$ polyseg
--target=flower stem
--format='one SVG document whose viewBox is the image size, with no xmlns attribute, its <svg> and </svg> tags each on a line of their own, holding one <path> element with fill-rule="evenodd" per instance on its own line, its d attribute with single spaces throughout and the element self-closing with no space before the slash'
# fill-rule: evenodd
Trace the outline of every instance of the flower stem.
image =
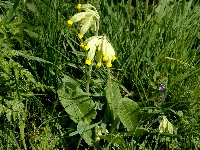
<svg viewBox="0 0 200 150">
<path fill-rule="evenodd" d="M 91 77 L 92 67 L 92 61 L 90 66 L 89 64 L 88 76 L 87 79 L 86 89 L 86 93 L 89 93 L 89 86 Z"/>
<path fill-rule="evenodd" d="M 108 88 L 111 88 L 109 89 L 110 93 L 110 105 L 109 103 L 110 107 L 110 111 L 111 115 L 110 113 L 111 116 L 111 120 L 112 118 L 111 122 L 113 122 L 114 118 L 113 113 L 113 97 L 112 84 L 110 72 L 110 68 L 107 68 L 108 84 Z"/>
<path fill-rule="evenodd" d="M 110 68 L 107 68 L 107 70 L 108 82 L 110 89 L 111 92 L 112 90 L 112 85 L 110 72 Z M 112 91 L 110 96 L 112 97 L 113 96 L 112 93 L 113 95 Z"/>
<path fill-rule="evenodd" d="M 99 21 L 98 19 L 97 23 L 96 27 L 97 25 L 95 36 L 98 36 L 99 25 Z"/>
</svg>

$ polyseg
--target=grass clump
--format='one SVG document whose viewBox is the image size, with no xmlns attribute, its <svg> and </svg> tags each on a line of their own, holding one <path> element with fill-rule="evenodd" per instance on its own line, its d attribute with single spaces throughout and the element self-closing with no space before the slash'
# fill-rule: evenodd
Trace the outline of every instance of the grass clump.
<svg viewBox="0 0 200 150">
<path fill-rule="evenodd" d="M 147 1 L 95 1 L 91 0 L 71 3 L 71 1 L 57 0 L 53 1 L 43 0 L 33 0 L 27 1 L 12 0 L 0 2 L 0 94 L 0 119 L 2 123 L 0 127 L 0 148 L 5 149 L 112 149 L 200 149 L 200 143 L 199 136 L 200 132 L 199 119 L 200 113 L 199 109 L 200 81 L 199 69 L 200 39 L 200 7 L 197 1 L 184 1 L 166 0 L 155 2 Z M 73 18 L 74 14 L 87 12 L 90 16 L 79 18 Z M 92 20 L 94 14 L 96 21 Z M 88 63 L 88 58 L 92 62 Z M 74 23 L 67 20 L 71 19 Z"/>
</svg>

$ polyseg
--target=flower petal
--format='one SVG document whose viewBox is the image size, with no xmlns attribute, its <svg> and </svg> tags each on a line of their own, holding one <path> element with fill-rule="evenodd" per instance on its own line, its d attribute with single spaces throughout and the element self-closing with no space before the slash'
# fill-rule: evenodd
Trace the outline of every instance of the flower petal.
<svg viewBox="0 0 200 150">
<path fill-rule="evenodd" d="M 69 26 L 70 24 L 70 27 L 73 23 L 73 21 L 72 20 L 68 20 L 67 22 Z"/>
<path fill-rule="evenodd" d="M 80 10 L 82 6 L 81 4 L 78 4 L 77 7 L 78 10 Z"/>
<path fill-rule="evenodd" d="M 93 15 L 91 13 L 87 12 L 82 12 L 78 13 L 73 16 L 72 16 L 70 20 L 74 21 L 72 22 L 77 22 L 81 20 L 87 16 L 88 15 Z"/>
<path fill-rule="evenodd" d="M 106 67 L 112 67 L 112 66 L 111 62 L 107 62 Z"/>
<path fill-rule="evenodd" d="M 83 35 L 79 33 L 78 35 L 79 39 L 82 39 Z"/>
<path fill-rule="evenodd" d="M 94 8 L 92 9 L 96 10 L 96 8 L 90 4 L 83 4 L 82 3 L 81 8 L 85 10 L 85 9 L 89 9 Z"/>
<path fill-rule="evenodd" d="M 80 33 L 83 35 L 88 31 L 91 26 L 92 20 L 93 18 L 92 17 L 88 17 L 88 18 L 83 19 L 82 26 L 80 30 Z M 83 22 L 84 22 L 84 23 L 83 24 Z"/>
<path fill-rule="evenodd" d="M 86 59 L 85 64 L 90 65 L 91 65 L 91 60 L 90 59 Z"/>
<path fill-rule="evenodd" d="M 97 67 L 101 67 L 102 63 L 101 65 L 101 62 L 98 62 L 97 65 Z"/>
</svg>

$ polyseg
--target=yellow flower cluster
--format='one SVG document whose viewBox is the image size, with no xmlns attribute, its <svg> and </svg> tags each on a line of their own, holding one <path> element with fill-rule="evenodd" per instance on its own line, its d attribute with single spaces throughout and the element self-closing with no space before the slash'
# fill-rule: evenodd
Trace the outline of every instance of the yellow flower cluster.
<svg viewBox="0 0 200 150">
<path fill-rule="evenodd" d="M 87 51 L 89 48 L 88 46 L 83 43 L 82 44 L 81 42 L 80 47 Z"/>
<path fill-rule="evenodd" d="M 114 49 L 110 43 L 107 39 L 106 36 L 92 36 L 84 41 L 84 43 L 82 43 L 81 42 L 80 47 L 88 51 L 87 60 L 86 58 L 85 64 L 90 65 L 91 65 L 94 58 L 95 56 L 97 64 L 98 68 L 99 67 L 102 65 L 102 61 L 106 63 L 106 67 L 112 67 L 112 63 L 116 58 Z M 84 35 L 89 29 L 90 27 L 94 32 L 98 31 L 98 29 L 99 21 L 100 17 L 95 7 L 90 4 L 78 4 L 76 8 L 80 11 L 82 10 L 85 12 L 80 12 L 71 17 L 67 22 L 69 26 L 73 25 L 74 22 L 79 22 L 80 28 L 80 33 L 78 34 L 78 38 L 81 39 L 82 39 Z"/>
<path fill-rule="evenodd" d="M 88 31 L 90 27 L 91 28 L 93 32 L 97 32 L 95 31 L 98 30 L 97 22 L 99 22 L 100 17 L 95 7 L 90 4 L 78 4 L 77 7 L 78 10 L 82 10 L 85 12 L 80 12 L 71 17 L 67 22 L 69 26 L 71 26 L 76 22 L 80 22 L 80 34 L 79 32 L 78 36 L 81 40 L 82 38 L 87 31 Z"/>
<path fill-rule="evenodd" d="M 86 50 L 89 50 L 86 61 L 84 62 L 88 65 L 91 65 L 92 61 L 93 60 L 95 55 L 96 55 L 97 66 L 100 67 L 102 65 L 102 61 L 106 63 L 106 67 L 112 67 L 112 63 L 115 59 L 116 60 L 115 52 L 112 46 L 108 41 L 106 37 L 107 36 L 93 36 L 85 40 L 85 42 L 80 44 L 80 47 Z"/>
</svg>

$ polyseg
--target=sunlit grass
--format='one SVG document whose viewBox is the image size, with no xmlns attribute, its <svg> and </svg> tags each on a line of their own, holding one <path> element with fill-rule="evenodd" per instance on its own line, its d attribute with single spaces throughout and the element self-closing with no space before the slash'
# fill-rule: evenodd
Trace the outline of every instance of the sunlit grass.
<svg viewBox="0 0 200 150">
<path fill-rule="evenodd" d="M 159 6 L 157 2 L 139 1 L 118 2 L 112 1 L 91 1 L 87 1 L 95 6 L 100 15 L 100 26 L 99 35 L 105 34 L 116 51 L 117 60 L 111 65 L 111 80 L 118 84 L 122 97 L 127 97 L 136 102 L 144 113 L 140 120 L 141 128 L 146 128 L 149 132 L 139 136 L 135 133 L 128 136 L 126 130 L 119 124 L 118 130 L 110 134 L 112 140 L 108 143 L 103 139 L 94 146 L 101 148 L 137 149 L 200 149 L 200 132 L 199 119 L 200 113 L 199 109 L 200 81 L 199 67 L 200 53 L 200 31 L 199 27 L 200 21 L 200 7 L 197 2 L 189 1 L 172 1 L 168 3 L 163 0 Z M 89 66 L 85 65 L 86 52 L 79 47 L 80 41 L 77 36 L 79 28 L 75 25 L 69 27 L 66 21 L 77 12 L 76 8 L 77 2 L 58 0 L 53 1 L 43 0 L 21 1 L 15 0 L 0 2 L 0 25 L 0 62 L 4 65 L 0 65 L 0 119 L 2 123 L 0 127 L 0 148 L 5 149 L 40 149 L 63 149 L 90 148 L 83 140 L 83 135 L 78 134 L 70 138 L 69 134 L 77 131 L 77 124 L 73 122 L 62 106 L 57 92 L 64 76 L 68 76 L 67 83 L 81 87 L 82 91 L 86 91 L 87 71 Z M 106 112 L 105 101 L 105 93 L 107 78 L 106 66 L 99 68 L 94 66 L 91 75 L 90 89 L 91 97 L 97 108 L 97 116 L 92 123 L 97 123 L 103 120 Z M 158 133 L 158 126 L 164 114 L 172 124 L 174 129 L 174 134 Z M 15 110 L 12 102 L 17 99 L 25 107 Z M 167 88 L 160 93 L 157 89 L 162 85 Z M 22 128 L 20 135 L 20 123 L 25 123 L 24 134 Z M 116 143 L 112 143 L 117 137 L 119 133 L 120 137 Z M 88 32 L 84 36 L 88 37 L 92 34 Z M 17 116 L 13 115 L 16 110 Z"/>
</svg>

